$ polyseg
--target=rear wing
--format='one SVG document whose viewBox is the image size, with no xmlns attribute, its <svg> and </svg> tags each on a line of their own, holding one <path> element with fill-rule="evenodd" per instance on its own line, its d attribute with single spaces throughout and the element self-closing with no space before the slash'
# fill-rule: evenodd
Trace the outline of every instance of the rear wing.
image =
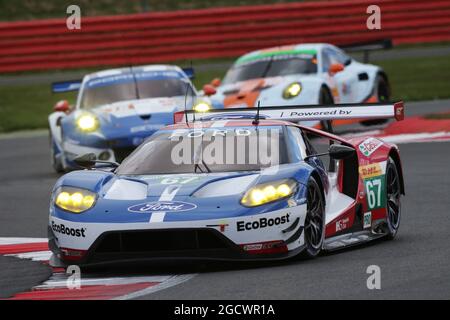
<svg viewBox="0 0 450 320">
<path fill-rule="evenodd" d="M 381 40 L 376 40 L 368 42 L 357 43 L 349 45 L 344 45 L 339 47 L 347 52 L 363 52 L 364 56 L 363 60 L 364 64 L 369 62 L 369 55 L 370 51 L 379 50 L 384 50 L 393 48 L 393 44 L 391 39 L 379 39 Z"/>
<path fill-rule="evenodd" d="M 58 82 L 52 83 L 52 92 L 55 93 L 62 93 L 66 92 L 77 91 L 79 90 L 81 86 L 82 80 L 70 80 L 68 81 Z"/>
<path fill-rule="evenodd" d="M 399 121 L 404 119 L 404 104 L 402 100 L 401 102 L 389 103 L 348 104 L 324 105 L 313 105 L 281 106 L 259 106 L 259 119 L 267 118 L 295 122 L 301 121 L 322 120 L 368 119 L 385 119 L 394 118 Z M 244 119 L 255 118 L 258 112 L 258 108 L 230 108 L 226 109 L 212 109 L 206 112 L 196 112 L 192 110 L 181 111 L 174 114 L 174 123 L 200 121 L 210 121 L 238 119 Z"/>
</svg>

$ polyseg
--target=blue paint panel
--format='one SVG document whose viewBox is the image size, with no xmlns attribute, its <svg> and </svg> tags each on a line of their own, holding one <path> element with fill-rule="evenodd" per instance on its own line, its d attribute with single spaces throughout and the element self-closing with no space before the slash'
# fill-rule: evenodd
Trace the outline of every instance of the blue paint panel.
<svg viewBox="0 0 450 320">
<path fill-rule="evenodd" d="M 81 86 L 81 80 L 76 80 L 72 81 L 68 81 L 62 82 L 52 83 L 52 92 L 55 93 L 62 93 L 66 92 L 75 91 L 79 90 Z"/>
</svg>

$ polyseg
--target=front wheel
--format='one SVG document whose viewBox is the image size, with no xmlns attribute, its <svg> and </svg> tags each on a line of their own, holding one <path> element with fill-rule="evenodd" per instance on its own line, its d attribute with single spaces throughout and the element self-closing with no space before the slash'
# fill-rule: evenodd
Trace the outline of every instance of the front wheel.
<svg viewBox="0 0 450 320">
<path fill-rule="evenodd" d="M 325 236 L 325 206 L 323 197 L 319 186 L 314 178 L 310 178 L 307 189 L 307 211 L 305 220 L 304 233 L 305 245 L 304 256 L 311 258 L 316 257 L 321 252 Z"/>
<path fill-rule="evenodd" d="M 400 177 L 398 172 L 397 167 L 393 159 L 389 158 L 386 169 L 386 193 L 387 199 L 386 203 L 387 215 L 387 239 L 394 239 L 398 231 L 400 225 L 401 213 L 401 188 Z"/>
</svg>

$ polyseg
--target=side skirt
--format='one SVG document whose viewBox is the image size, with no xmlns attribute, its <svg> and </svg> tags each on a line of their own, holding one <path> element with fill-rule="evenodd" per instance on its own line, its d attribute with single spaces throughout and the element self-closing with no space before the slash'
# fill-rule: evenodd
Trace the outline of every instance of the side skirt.
<svg viewBox="0 0 450 320">
<path fill-rule="evenodd" d="M 377 239 L 384 237 L 387 233 L 383 231 L 382 224 L 384 223 L 379 223 L 376 228 L 350 233 L 332 237 L 325 239 L 323 249 L 327 251 L 333 251 L 341 249 L 352 246 L 358 245 Z M 376 233 L 374 230 L 380 231 Z"/>
</svg>

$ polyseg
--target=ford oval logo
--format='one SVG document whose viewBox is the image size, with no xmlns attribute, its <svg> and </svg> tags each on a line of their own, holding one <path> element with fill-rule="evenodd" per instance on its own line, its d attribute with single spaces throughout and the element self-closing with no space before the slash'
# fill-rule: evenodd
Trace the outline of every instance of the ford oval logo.
<svg viewBox="0 0 450 320">
<path fill-rule="evenodd" d="M 178 201 L 160 201 L 156 202 L 152 202 L 140 204 L 135 205 L 128 208 L 128 211 L 137 213 L 160 212 L 179 212 L 192 210 L 198 207 L 197 205 L 190 203 Z"/>
</svg>

